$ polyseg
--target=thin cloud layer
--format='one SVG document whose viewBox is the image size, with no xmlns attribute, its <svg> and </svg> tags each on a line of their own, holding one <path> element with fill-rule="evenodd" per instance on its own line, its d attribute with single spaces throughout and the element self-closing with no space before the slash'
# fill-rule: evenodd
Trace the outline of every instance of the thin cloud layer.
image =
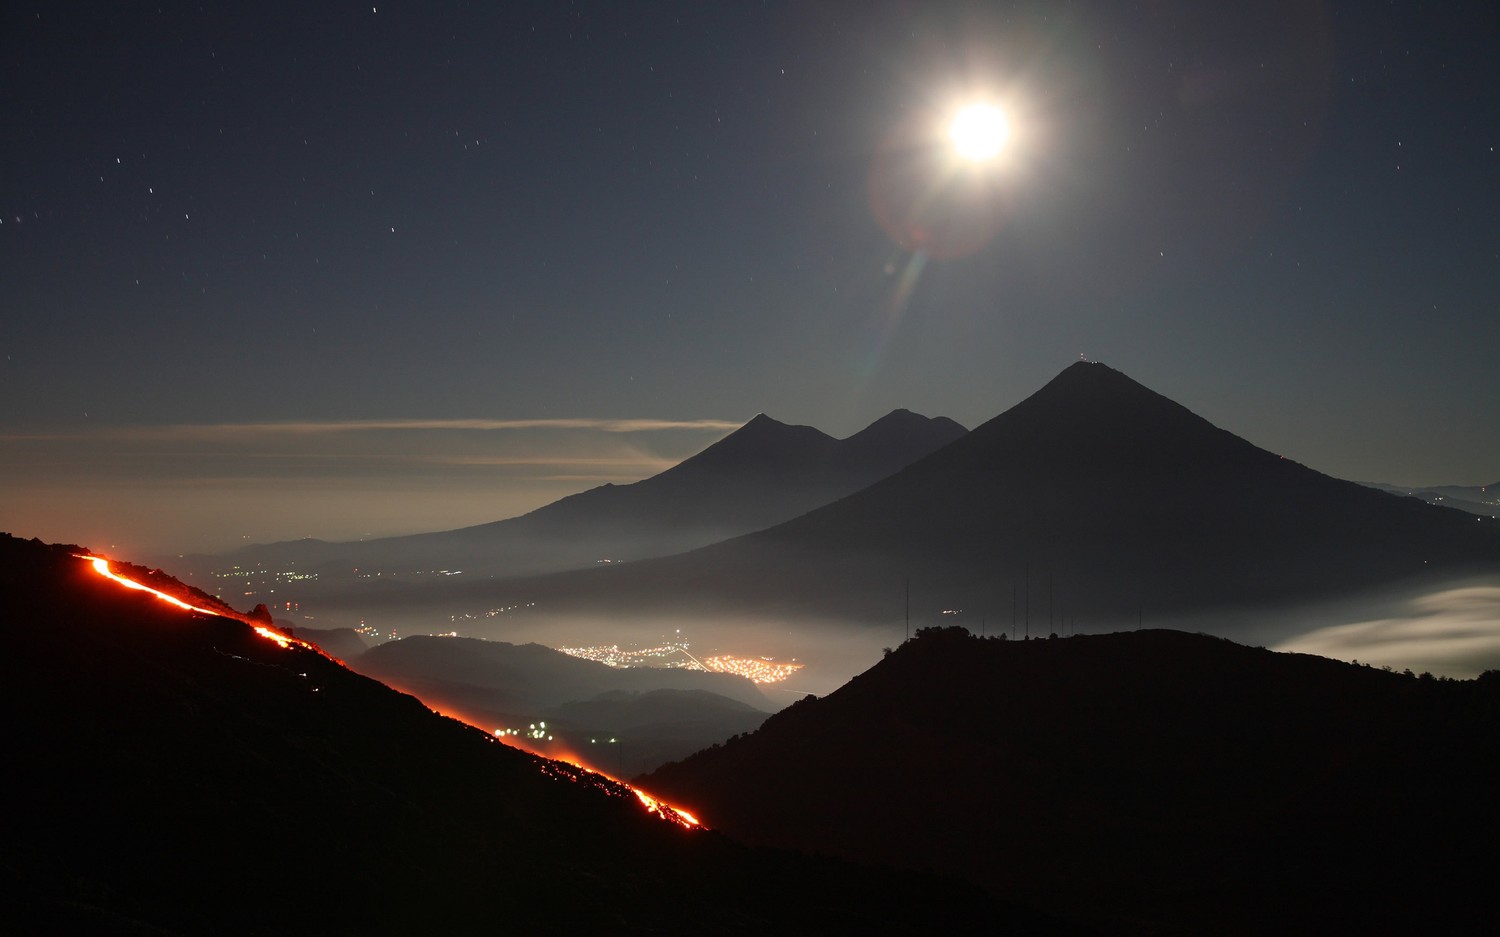
<svg viewBox="0 0 1500 937">
<path fill-rule="evenodd" d="M 174 424 L 158 426 L 119 426 L 63 432 L 0 434 L 0 442 L 14 443 L 25 442 L 101 440 L 109 439 L 123 441 L 251 439 L 264 436 L 391 432 L 562 430 L 593 431 L 618 434 L 684 431 L 723 434 L 738 428 L 742 423 L 722 420 L 696 420 L 558 418 L 554 419 L 413 419 L 387 420 L 300 421 L 206 424 Z"/>
<path fill-rule="evenodd" d="M 25 434 L 0 434 L 0 528 L 21 535 L 76 542 L 129 542 L 160 552 L 219 549 L 247 539 L 270 540 L 299 536 L 339 539 L 445 529 L 508 518 L 605 481 L 623 485 L 654 475 L 707 447 L 740 424 L 725 420 L 571 419 L 360 420 L 130 426 Z"/>
</svg>

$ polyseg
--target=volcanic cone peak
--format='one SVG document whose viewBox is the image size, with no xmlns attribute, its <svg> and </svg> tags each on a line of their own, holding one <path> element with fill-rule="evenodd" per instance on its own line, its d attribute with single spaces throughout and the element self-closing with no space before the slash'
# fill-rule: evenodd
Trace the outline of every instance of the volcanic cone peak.
<svg viewBox="0 0 1500 937">
<path fill-rule="evenodd" d="M 904 408 L 897 408 L 876 420 L 868 426 L 849 437 L 845 441 L 863 438 L 878 438 L 912 432 L 919 432 L 928 426 L 943 426 L 950 432 L 961 434 L 966 431 L 961 425 L 946 417 L 928 417 Z"/>
<path fill-rule="evenodd" d="M 1402 578 L 1462 574 L 1500 554 L 1497 532 L 1469 517 L 1329 477 L 1246 442 L 1104 364 L 1080 363 L 1069 367 L 1032 396 L 933 453 L 856 493 L 775 527 L 643 570 L 639 589 L 656 594 L 687 581 L 724 604 L 807 608 L 857 620 L 875 620 L 891 596 L 890 582 L 910 582 L 918 602 L 1009 615 L 1013 594 L 1064 583 L 1068 608 L 1083 617 L 1125 620 L 1142 606 L 1174 610 L 1249 603 L 1268 604 L 1364 588 Z"/>
<path fill-rule="evenodd" d="M 1083 472 L 1115 470 L 1133 464 L 1172 463 L 1174 470 L 1186 468 L 1181 459 L 1238 454 L 1245 457 L 1260 450 L 1104 364 L 1082 362 L 1072 365 L 1025 401 L 976 428 L 970 435 L 971 445 L 986 450 L 1002 444 L 1014 458 L 1044 461 L 1054 470 Z"/>
<path fill-rule="evenodd" d="M 668 472 L 711 467 L 718 468 L 733 464 L 765 464 L 806 457 L 810 453 L 820 453 L 833 450 L 837 442 L 834 438 L 810 426 L 785 424 L 761 412 L 744 425 L 707 449 L 688 459 Z"/>
<path fill-rule="evenodd" d="M 889 465 L 893 471 L 947 445 L 968 432 L 962 425 L 946 417 L 929 417 L 904 409 L 895 409 L 862 430 L 840 441 L 840 457 L 850 462 L 879 460 Z"/>
</svg>

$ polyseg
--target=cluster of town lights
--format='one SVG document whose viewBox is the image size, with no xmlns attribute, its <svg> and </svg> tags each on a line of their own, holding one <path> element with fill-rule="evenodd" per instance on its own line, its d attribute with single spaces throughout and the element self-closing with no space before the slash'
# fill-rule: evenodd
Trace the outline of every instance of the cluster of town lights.
<svg viewBox="0 0 1500 937">
<path fill-rule="evenodd" d="M 804 667 L 797 661 L 783 662 L 764 657 L 739 657 L 728 655 L 718 655 L 701 659 L 691 654 L 686 643 L 670 643 L 638 650 L 623 650 L 617 645 L 556 648 L 562 653 L 619 668 L 646 667 L 658 667 L 733 674 L 744 677 L 758 684 L 776 683 L 784 680 Z"/>
<path fill-rule="evenodd" d="M 545 721 L 537 723 L 531 723 L 526 731 L 517 729 L 503 728 L 495 729 L 492 734 L 497 738 L 504 740 L 508 738 L 526 738 L 539 741 L 552 741 L 553 737 L 547 730 Z"/>
</svg>

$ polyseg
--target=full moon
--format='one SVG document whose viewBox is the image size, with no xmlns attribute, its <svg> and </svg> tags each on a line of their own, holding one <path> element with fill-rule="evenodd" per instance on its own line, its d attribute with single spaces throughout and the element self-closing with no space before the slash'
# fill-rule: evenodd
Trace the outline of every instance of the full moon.
<svg viewBox="0 0 1500 937">
<path fill-rule="evenodd" d="M 948 133 L 960 156 L 970 160 L 981 161 L 992 158 L 1001 150 L 1009 136 L 1010 128 L 1004 114 L 996 107 L 986 104 L 974 104 L 966 107 L 959 111 L 950 125 Z"/>
</svg>

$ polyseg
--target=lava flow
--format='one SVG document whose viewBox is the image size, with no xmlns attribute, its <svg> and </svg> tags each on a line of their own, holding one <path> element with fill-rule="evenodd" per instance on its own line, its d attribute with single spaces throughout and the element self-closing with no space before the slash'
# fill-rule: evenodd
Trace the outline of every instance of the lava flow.
<svg viewBox="0 0 1500 937">
<path fill-rule="evenodd" d="M 234 618 L 250 626 L 257 634 L 285 648 L 295 645 L 314 651 L 323 656 L 328 656 L 317 646 L 290 637 L 229 610 L 208 609 L 192 605 L 175 596 L 116 573 L 111 569 L 106 558 L 76 553 L 77 558 L 87 560 L 98 574 L 127 588 L 147 592 L 167 602 L 185 610 L 213 616 Z"/>
<path fill-rule="evenodd" d="M 544 772 L 554 777 L 564 777 L 575 782 L 583 779 L 570 772 L 558 770 L 561 765 L 594 777 L 587 779 L 612 793 L 627 792 L 634 795 L 644 808 L 662 819 L 688 829 L 701 829 L 701 822 L 692 814 L 685 810 L 662 801 L 629 783 L 590 766 L 575 756 L 543 753 L 527 746 L 521 736 L 503 735 L 497 730 L 492 737 L 509 746 L 544 759 L 552 764 L 543 766 Z"/>
<path fill-rule="evenodd" d="M 81 554 L 74 554 L 79 558 L 88 561 L 96 573 L 128 588 L 147 592 L 183 609 L 200 613 L 224 617 L 222 612 L 194 606 L 174 596 L 119 575 L 112 571 L 106 558 Z"/>
<path fill-rule="evenodd" d="M 577 782 L 584 779 L 575 772 L 595 776 L 588 779 L 602 789 L 612 793 L 627 791 L 635 796 L 648 811 L 667 821 L 688 829 L 700 828 L 701 824 L 692 814 L 661 801 L 632 785 L 589 767 L 574 759 L 561 759 L 532 751 L 528 752 L 543 759 L 542 769 L 545 774 Z M 315 652 L 324 657 L 329 656 L 315 645 L 288 636 L 229 609 L 211 609 L 195 606 L 175 596 L 121 575 L 112 570 L 106 558 L 87 554 L 74 554 L 77 558 L 87 561 L 99 575 L 132 590 L 144 591 L 184 610 L 212 616 L 234 618 L 250 626 L 258 634 L 285 649 L 295 645 Z M 499 739 L 487 733 L 492 739 L 509 743 L 509 739 Z M 529 751 L 518 744 L 512 746 Z M 342 663 L 330 657 L 336 663 Z"/>
</svg>

